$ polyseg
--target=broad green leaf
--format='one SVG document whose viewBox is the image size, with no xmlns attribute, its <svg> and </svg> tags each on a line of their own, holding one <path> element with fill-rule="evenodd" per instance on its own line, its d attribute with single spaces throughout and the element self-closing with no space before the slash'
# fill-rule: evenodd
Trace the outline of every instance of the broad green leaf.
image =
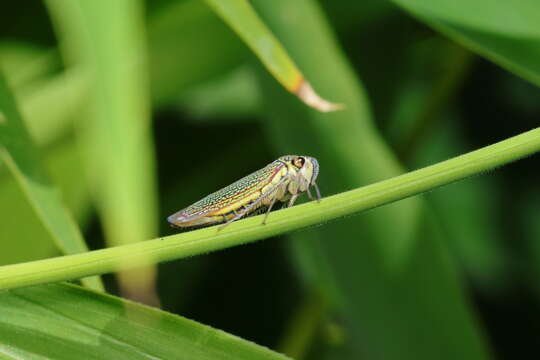
<svg viewBox="0 0 540 360">
<path fill-rule="evenodd" d="M 41 358 L 62 360 L 83 359 L 167 359 L 192 360 L 285 360 L 287 357 L 251 342 L 187 319 L 157 309 L 126 301 L 120 298 L 91 292 L 80 287 L 66 284 L 47 285 L 0 293 L 0 339 L 0 357 L 32 359 Z"/>
<path fill-rule="evenodd" d="M 533 0 L 498 2 L 487 0 L 436 0 L 432 1 L 418 0 L 393 0 L 394 3 L 402 7 L 420 19 L 473 51 L 478 53 L 540 86 L 540 26 L 540 2 Z"/>
<path fill-rule="evenodd" d="M 50 182 L 46 173 L 42 167 L 39 153 L 30 136 L 16 106 L 15 100 L 0 72 L 0 157 L 18 182 L 35 212 L 60 249 L 66 254 L 73 254 L 87 251 L 86 245 L 77 226 L 62 203 L 60 195 Z M 100 290 L 102 286 L 98 278 L 84 280 L 86 284 Z"/>
<path fill-rule="evenodd" d="M 312 88 L 308 81 L 304 77 L 283 46 L 260 19 L 247 0 L 206 0 L 209 5 L 229 24 L 255 53 L 273 76 L 290 92 L 298 96 L 300 100 L 317 110 L 325 112 L 341 109 L 341 105 L 332 103 L 320 97 Z"/>
<path fill-rule="evenodd" d="M 540 127 L 519 135 L 469 153 L 383 181 L 325 198 L 319 202 L 315 201 L 274 212 L 269 217 L 264 227 L 261 222 L 264 215 L 243 219 L 231 224 L 225 229 L 216 226 L 141 242 L 62 257 L 0 267 L 0 289 L 7 289 L 80 278 L 86 276 L 133 268 L 143 265 L 188 257 L 247 243 L 311 226 L 394 202 L 485 171 L 540 151 Z M 455 283 L 444 283 L 440 285 L 448 296 L 453 295 Z M 433 282 L 439 280 L 430 272 L 430 277 L 422 280 Z M 430 253 L 424 250 L 427 254 L 421 253 L 414 256 L 430 256 Z M 411 282 L 405 281 L 403 285 L 410 289 Z M 353 268 L 348 269 L 356 276 L 360 276 Z M 428 299 L 417 297 L 428 303 L 435 294 Z M 418 268 L 406 269 L 415 273 Z M 338 241 L 335 237 L 327 241 Z M 403 292 L 402 296 L 413 296 Z M 420 280 L 417 286 L 424 284 Z M 474 338 L 466 340 L 475 342 Z M 452 301 L 458 301 L 453 296 Z"/>
<path fill-rule="evenodd" d="M 114 7 L 109 1 L 101 0 L 88 2 L 84 0 L 67 2 L 50 0 L 48 3 L 56 22 L 60 38 L 65 41 L 65 56 L 86 69 L 88 73 L 90 86 L 88 111 L 81 116 L 87 120 L 77 123 L 78 135 L 84 147 L 85 163 L 108 245 L 113 246 L 144 240 L 157 236 L 157 216 L 154 155 L 150 116 L 149 85 L 147 70 L 144 23 L 141 1 L 123 0 L 114 2 Z M 133 274 L 120 277 L 121 285 L 126 292 L 136 297 L 151 293 L 154 286 L 155 269 L 147 268 Z"/>
</svg>

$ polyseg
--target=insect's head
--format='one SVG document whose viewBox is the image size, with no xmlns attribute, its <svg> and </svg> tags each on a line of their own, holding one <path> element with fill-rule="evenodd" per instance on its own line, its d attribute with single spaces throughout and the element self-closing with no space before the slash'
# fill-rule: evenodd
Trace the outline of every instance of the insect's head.
<svg viewBox="0 0 540 360">
<path fill-rule="evenodd" d="M 290 162 L 301 176 L 307 180 L 310 185 L 315 181 L 318 175 L 319 171 L 319 165 L 317 160 L 313 157 L 305 156 L 291 155 L 284 157 L 289 162 Z"/>
</svg>

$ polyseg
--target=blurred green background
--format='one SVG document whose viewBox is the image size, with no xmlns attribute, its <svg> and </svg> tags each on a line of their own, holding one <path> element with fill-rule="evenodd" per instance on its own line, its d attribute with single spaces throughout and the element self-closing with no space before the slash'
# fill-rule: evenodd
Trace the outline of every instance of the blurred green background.
<svg viewBox="0 0 540 360">
<path fill-rule="evenodd" d="M 202 0 L 151 0 L 110 22 L 98 4 L 81 15 L 75 7 L 60 1 L 3 4 L 0 14 L 0 66 L 9 81 L 52 178 L 78 222 L 91 249 L 172 234 L 165 217 L 289 152 L 318 157 L 321 167 L 319 183 L 323 196 L 350 189 L 461 154 L 534 128 L 540 120 L 540 94 L 534 67 L 526 68 L 536 53 L 516 46 L 516 57 L 525 61 L 514 66 L 508 52 L 492 33 L 461 42 L 446 36 L 444 19 L 420 21 L 391 2 L 334 0 L 287 2 L 253 1 L 256 10 L 322 96 L 348 106 L 345 111 L 329 115 L 311 111 L 274 81 L 244 44 Z M 488 352 L 501 359 L 540 357 L 536 344 L 540 327 L 540 189 L 539 158 L 533 157 L 489 173 L 441 188 L 419 197 L 317 228 L 250 245 L 105 278 L 108 291 L 154 305 L 302 359 L 351 359 L 430 358 L 442 350 L 441 358 L 483 358 Z M 61 255 L 4 165 L 0 166 L 0 265 Z M 470 51 L 481 49 L 486 46 L 491 57 L 526 78 L 519 77 Z M 117 28 L 98 27 L 101 22 L 139 29 L 129 37 L 115 36 Z M 99 25 L 85 29 L 85 21 Z"/>
</svg>

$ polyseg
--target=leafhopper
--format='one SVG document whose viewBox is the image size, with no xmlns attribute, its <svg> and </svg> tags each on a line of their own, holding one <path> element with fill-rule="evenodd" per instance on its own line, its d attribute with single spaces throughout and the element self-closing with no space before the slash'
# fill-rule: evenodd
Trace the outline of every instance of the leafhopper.
<svg viewBox="0 0 540 360">
<path fill-rule="evenodd" d="M 301 193 L 307 192 L 309 198 L 313 200 L 310 190 L 311 185 L 315 188 L 318 202 L 321 197 L 316 181 L 319 170 L 319 164 L 315 158 L 307 156 L 288 155 L 281 157 L 264 167 L 226 187 L 209 195 L 186 208 L 175 213 L 168 217 L 168 221 L 173 227 L 185 228 L 200 227 L 223 223 L 223 227 L 241 218 L 257 214 L 266 213 L 262 223 L 265 224 L 269 213 L 277 201 L 285 203 L 287 207 L 291 207 Z"/>
</svg>

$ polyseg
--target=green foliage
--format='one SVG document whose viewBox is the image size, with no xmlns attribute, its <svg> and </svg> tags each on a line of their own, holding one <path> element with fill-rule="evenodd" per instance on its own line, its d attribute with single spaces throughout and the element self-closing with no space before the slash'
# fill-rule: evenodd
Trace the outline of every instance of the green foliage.
<svg viewBox="0 0 540 360">
<path fill-rule="evenodd" d="M 5 3 L 0 12 L 0 72 L 8 79 L 0 81 L 0 289 L 0 322 L 0 354 L 25 358 L 99 358 L 286 359 L 273 348 L 297 359 L 447 359 L 538 358 L 534 331 L 515 321 L 525 310 L 531 319 L 539 316 L 538 160 L 535 156 L 497 171 L 490 170 L 539 151 L 540 98 L 540 3 L 534 0 L 511 2 L 436 0 L 351 1 L 343 0 L 245 0 L 71 1 L 47 0 L 22 7 Z M 174 235 L 165 217 L 287 153 L 315 156 L 322 166 L 318 181 L 325 199 L 274 212 L 263 227 L 260 216 L 242 220 L 220 231 L 213 227 Z M 321 97 L 347 106 L 341 111 L 325 114 L 309 108 L 291 93 L 303 75 Z M 83 277 L 114 272 L 120 277 L 104 276 L 107 291 L 119 297 L 97 293 L 75 285 L 43 283 L 82 279 L 82 285 L 100 288 L 97 279 Z M 213 251 L 271 237 L 275 240 L 208 254 Z M 120 297 L 162 307 L 165 311 L 138 305 Z M 211 327 L 173 315 L 188 316 Z"/>
<path fill-rule="evenodd" d="M 99 250 L 77 255 L 61 257 L 35 262 L 4 266 L 0 275 L 0 289 L 6 289 L 64 280 L 72 280 L 91 275 L 112 272 L 167 260 L 184 258 L 247 243 L 292 231 L 391 203 L 464 178 L 540 151 L 540 129 L 536 129 L 473 152 L 386 180 L 357 189 L 327 197 L 323 200 L 277 211 L 269 218 L 268 223 L 263 226 L 261 220 L 265 215 L 237 221 L 224 230 L 220 225 L 132 245 Z"/>
<path fill-rule="evenodd" d="M 63 206 L 59 195 L 50 182 L 42 166 L 37 149 L 33 143 L 16 106 L 15 101 L 4 79 L 0 73 L 0 140 L 1 150 L 0 155 L 4 163 L 18 182 L 20 187 L 26 196 L 36 215 L 61 251 L 67 254 L 72 254 L 86 251 L 87 248 L 77 226 Z M 98 289 L 102 288 L 100 279 L 88 279 L 88 285 Z"/>
<path fill-rule="evenodd" d="M 61 359 L 72 359 L 74 356 L 87 359 L 146 359 L 150 358 L 195 360 L 199 359 L 270 360 L 284 360 L 286 357 L 250 342 L 198 323 L 163 311 L 126 301 L 116 297 L 99 294 L 74 286 L 63 284 L 56 284 L 13 291 L 0 294 L 0 300 L 4 315 L 0 321 L 0 332 L 4 345 L 9 345 L 1 351 L 14 357 L 31 358 L 46 354 L 48 358 Z"/>
<path fill-rule="evenodd" d="M 540 85 L 540 32 L 538 25 L 540 18 L 540 4 L 534 0 L 524 0 L 516 7 L 512 3 L 499 4 L 495 6 L 488 0 L 466 1 L 436 0 L 428 3 L 422 0 L 392 0 L 397 4 L 441 31 L 474 51 L 515 72 L 535 84 Z"/>
</svg>

